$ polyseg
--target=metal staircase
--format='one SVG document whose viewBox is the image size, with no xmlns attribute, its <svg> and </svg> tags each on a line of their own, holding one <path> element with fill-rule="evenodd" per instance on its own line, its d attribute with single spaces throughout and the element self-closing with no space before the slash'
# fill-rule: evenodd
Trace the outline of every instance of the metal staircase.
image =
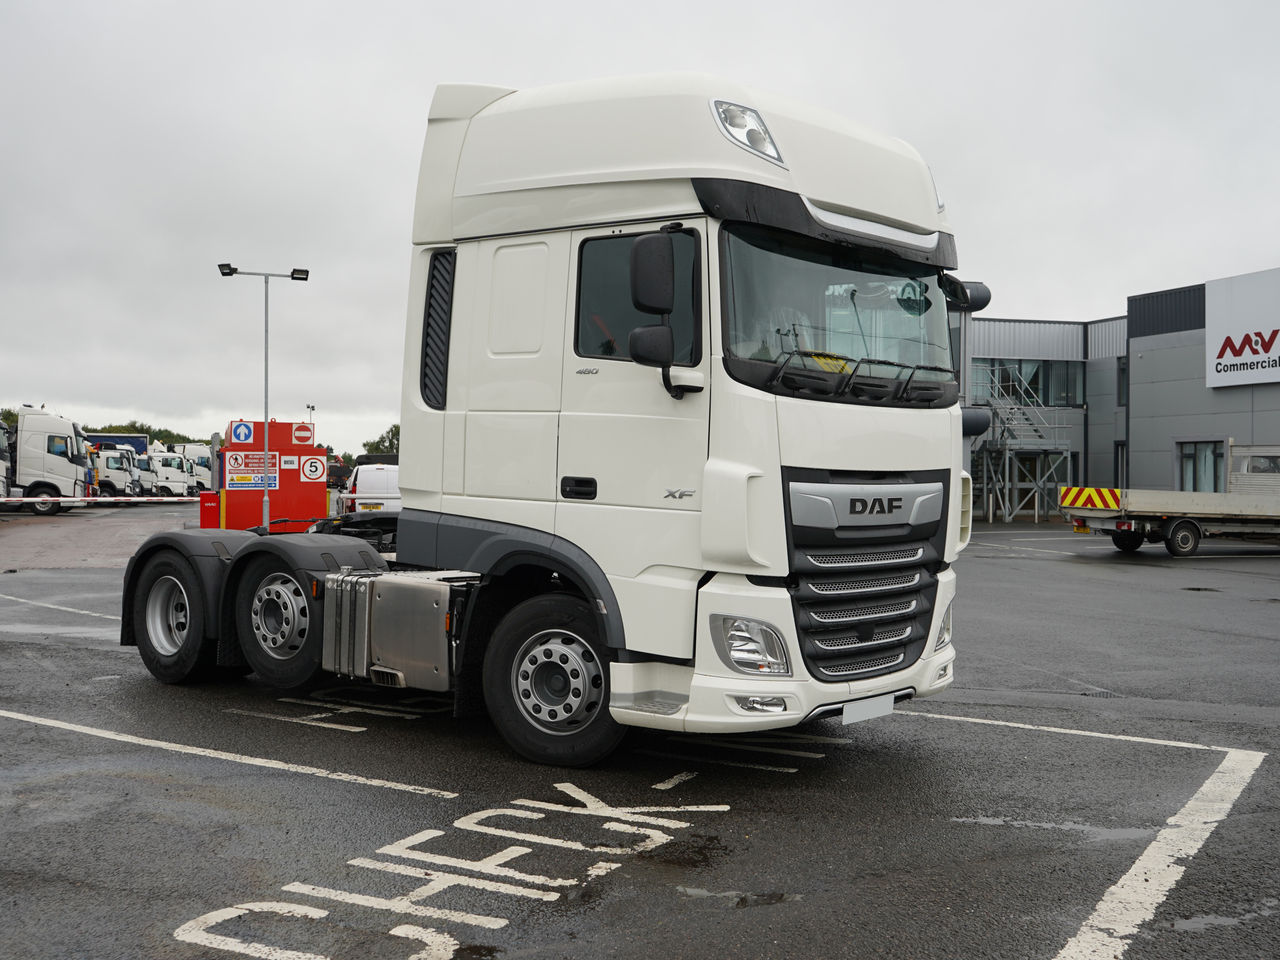
<svg viewBox="0 0 1280 960">
<path fill-rule="evenodd" d="M 1014 366 L 995 369 L 973 369 L 974 376 L 981 378 L 970 385 L 971 403 L 988 407 L 992 415 L 991 427 L 975 444 L 974 497 L 977 510 L 992 520 L 998 517 L 1008 523 L 1021 512 L 1030 510 L 1038 521 L 1041 515 L 1058 510 L 1058 485 L 1071 483 L 1070 430 L 1064 409 L 1044 406 Z"/>
</svg>

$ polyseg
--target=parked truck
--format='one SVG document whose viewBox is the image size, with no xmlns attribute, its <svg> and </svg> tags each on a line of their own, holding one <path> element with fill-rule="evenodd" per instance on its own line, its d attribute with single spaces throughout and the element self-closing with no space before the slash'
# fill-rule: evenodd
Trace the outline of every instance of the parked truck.
<svg viewBox="0 0 1280 960">
<path fill-rule="evenodd" d="M 0 498 L 9 497 L 12 481 L 12 456 L 10 448 L 10 435 L 7 423 L 0 422 Z"/>
<path fill-rule="evenodd" d="M 18 411 L 16 440 L 11 449 L 14 461 L 11 495 L 28 498 L 82 498 L 87 496 L 89 463 L 85 436 L 79 425 L 62 416 L 24 404 Z M 46 516 L 56 514 L 63 506 L 55 499 L 44 499 L 28 505 L 34 514 Z"/>
<path fill-rule="evenodd" d="M 149 459 L 156 476 L 156 493 L 161 496 L 194 496 L 199 491 L 195 483 L 193 465 L 180 454 L 165 451 L 155 452 L 154 447 Z"/>
<path fill-rule="evenodd" d="M 1080 487 L 1060 487 L 1059 507 L 1072 519 L 1074 532 L 1109 535 L 1118 551 L 1136 552 L 1144 543 L 1163 543 L 1168 553 L 1176 558 L 1193 556 L 1204 538 L 1222 538 L 1280 544 L 1280 445 L 1238 445 L 1226 443 L 1224 492 L 1171 491 Z"/>
<path fill-rule="evenodd" d="M 261 536 L 242 530 L 187 530 L 152 536 L 128 563 L 120 634 L 159 680 L 179 684 L 222 667 L 247 668 L 280 689 L 303 685 L 321 670 L 377 685 L 451 692 L 459 715 L 482 701 L 508 745 L 532 761 L 587 765 L 611 752 L 628 726 L 723 734 L 786 727 L 826 715 L 852 722 L 889 714 L 897 702 L 941 693 L 953 680 L 954 561 L 971 536 L 970 478 L 962 469 L 962 434 L 985 430 L 984 417 L 961 411 L 948 334 L 947 303 L 977 310 L 989 296 L 954 279 L 955 243 L 928 169 L 911 147 L 829 115 L 702 76 L 603 81 L 523 91 L 476 85 L 441 85 L 432 100 L 418 184 L 403 365 L 398 520 L 376 515 L 318 525 L 347 532 Z"/>
<path fill-rule="evenodd" d="M 141 494 L 140 477 L 132 447 L 115 444 L 111 442 L 96 443 L 96 451 L 93 458 L 93 462 L 97 470 L 97 485 L 100 497 L 135 497 Z"/>
<path fill-rule="evenodd" d="M 212 453 L 209 443 L 177 443 L 168 445 L 170 450 L 183 456 L 191 463 L 194 482 L 199 492 L 212 489 Z"/>
</svg>

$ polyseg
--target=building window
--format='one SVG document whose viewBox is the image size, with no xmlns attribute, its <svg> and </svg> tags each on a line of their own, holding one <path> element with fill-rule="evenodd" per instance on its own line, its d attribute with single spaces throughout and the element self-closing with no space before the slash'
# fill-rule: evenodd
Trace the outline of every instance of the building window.
<svg viewBox="0 0 1280 960">
<path fill-rule="evenodd" d="M 1129 390 L 1129 369 L 1127 356 L 1117 357 L 1117 382 L 1116 386 L 1117 392 L 1117 406 L 1127 406 Z"/>
<path fill-rule="evenodd" d="M 991 402 L 994 397 L 998 401 L 1025 406 L 1040 406 L 1061 407 L 1078 406 L 1083 403 L 1083 386 L 1084 364 L 1079 361 L 1053 360 L 1027 360 L 984 358 L 974 358 L 971 363 L 969 393 L 971 402 Z"/>
<path fill-rule="evenodd" d="M 629 360 L 629 334 L 638 327 L 661 322 L 659 317 L 639 312 L 632 303 L 630 293 L 630 256 L 635 236 L 611 236 L 586 240 L 581 247 L 575 347 L 578 356 L 617 360 Z M 675 342 L 675 364 L 696 365 L 700 358 L 698 331 L 697 237 L 691 231 L 671 233 L 675 268 L 675 307 L 669 319 Z"/>
<path fill-rule="evenodd" d="M 1127 441 L 1114 441 L 1114 468 L 1115 486 L 1119 488 L 1128 487 Z"/>
<path fill-rule="evenodd" d="M 1223 492 L 1225 488 L 1224 465 L 1224 446 L 1222 442 L 1207 441 L 1178 443 L 1178 450 L 1180 466 L 1180 489 L 1184 491 L 1205 492 Z"/>
</svg>

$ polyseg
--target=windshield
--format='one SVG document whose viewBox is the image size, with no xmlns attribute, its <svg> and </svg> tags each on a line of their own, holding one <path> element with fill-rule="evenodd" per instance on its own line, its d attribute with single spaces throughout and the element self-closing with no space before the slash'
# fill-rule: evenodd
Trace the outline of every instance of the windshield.
<svg viewBox="0 0 1280 960">
<path fill-rule="evenodd" d="M 935 406 L 954 403 L 958 395 L 950 352 L 946 298 L 940 287 L 938 269 L 777 230 L 730 223 L 725 228 L 728 288 L 724 338 L 728 368 L 737 379 L 776 393 L 853 402 Z"/>
</svg>

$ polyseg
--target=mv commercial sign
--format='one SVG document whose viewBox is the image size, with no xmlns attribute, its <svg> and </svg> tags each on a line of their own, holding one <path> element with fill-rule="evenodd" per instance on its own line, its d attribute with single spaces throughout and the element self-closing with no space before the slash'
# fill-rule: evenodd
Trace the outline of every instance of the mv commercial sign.
<svg viewBox="0 0 1280 960">
<path fill-rule="evenodd" d="M 1280 382 L 1280 268 L 1266 271 L 1205 283 L 1205 341 L 1206 385 L 1210 387 L 1244 386 Z"/>
</svg>

